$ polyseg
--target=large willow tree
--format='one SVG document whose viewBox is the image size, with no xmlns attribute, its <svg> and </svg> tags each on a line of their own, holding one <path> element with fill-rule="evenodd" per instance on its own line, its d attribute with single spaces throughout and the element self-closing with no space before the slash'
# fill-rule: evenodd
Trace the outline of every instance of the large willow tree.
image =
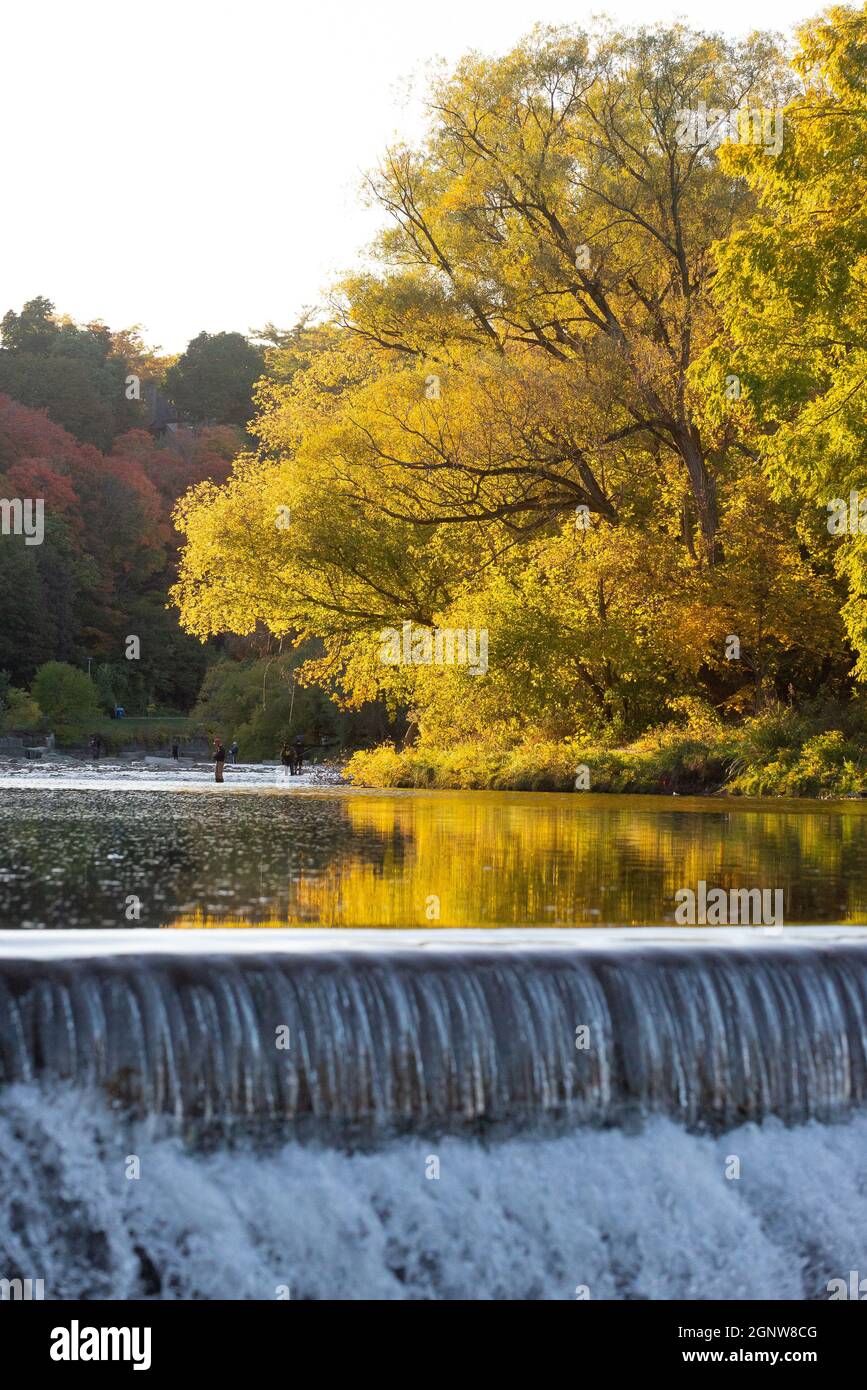
<svg viewBox="0 0 867 1390">
<path fill-rule="evenodd" d="M 541 30 L 503 59 L 469 57 L 431 94 L 429 134 L 419 148 L 391 148 L 369 187 L 388 218 L 368 270 L 337 290 L 332 321 L 304 350 L 275 350 L 259 394 L 259 453 L 239 460 L 229 485 L 192 492 L 178 514 L 188 538 L 177 594 L 187 626 L 201 635 L 265 624 L 274 632 L 320 636 L 325 644 L 324 668 L 339 674 L 353 699 L 387 688 L 420 706 L 432 731 L 540 728 L 559 735 L 603 719 L 627 729 L 641 728 L 665 709 L 665 699 L 714 678 L 723 696 L 740 680 L 722 659 L 726 634 L 740 633 L 755 688 L 833 650 L 840 630 L 829 585 L 798 546 L 792 522 L 781 525 L 745 434 L 755 426 L 712 357 L 723 327 L 713 290 L 718 248 L 757 214 L 757 198 L 745 179 L 719 161 L 715 128 L 694 118 L 702 112 L 777 108 L 797 91 L 797 79 L 768 38 L 735 44 L 678 27 L 634 32 Z M 378 660 L 380 630 L 403 622 L 489 628 L 491 667 L 483 682 L 456 669 L 385 667 Z M 816 643 L 810 614 L 822 613 L 826 635 Z"/>
</svg>

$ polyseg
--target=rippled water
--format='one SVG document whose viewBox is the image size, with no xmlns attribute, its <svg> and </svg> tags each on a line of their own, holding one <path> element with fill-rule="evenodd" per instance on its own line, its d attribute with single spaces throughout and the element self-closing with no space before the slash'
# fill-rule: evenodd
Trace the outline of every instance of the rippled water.
<svg viewBox="0 0 867 1390">
<path fill-rule="evenodd" d="M 280 783 L 274 769 L 227 769 L 227 785 L 215 787 L 206 768 L 180 772 L 106 767 L 75 774 L 39 768 L 0 777 L 0 928 L 249 925 L 313 925 L 354 927 L 652 924 L 673 923 L 676 890 L 704 881 L 718 887 L 783 889 L 786 923 L 867 923 L 867 806 L 857 803 L 787 803 L 714 799 L 473 792 L 369 792 Z"/>
</svg>

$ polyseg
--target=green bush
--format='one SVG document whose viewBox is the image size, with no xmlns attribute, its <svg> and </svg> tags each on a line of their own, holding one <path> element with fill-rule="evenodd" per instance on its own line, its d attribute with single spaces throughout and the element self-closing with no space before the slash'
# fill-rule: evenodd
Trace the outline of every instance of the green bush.
<svg viewBox="0 0 867 1390">
<path fill-rule="evenodd" d="M 37 670 L 31 689 L 32 697 L 42 711 L 44 725 L 61 740 L 67 740 L 81 734 L 99 716 L 99 700 L 97 688 L 86 673 L 70 665 L 60 662 L 47 662 Z"/>
<path fill-rule="evenodd" d="M 420 743 L 400 752 L 389 744 L 353 755 L 346 770 L 350 780 L 359 785 L 379 786 L 573 791 L 579 765 L 588 766 L 590 792 L 706 794 L 724 792 L 737 795 L 835 797 L 860 793 L 867 764 L 867 722 L 862 709 L 849 707 L 798 712 L 779 705 L 737 726 L 726 726 L 703 710 L 688 709 L 686 729 L 669 723 L 624 748 L 608 748 L 577 741 L 557 743 L 527 742 L 507 748 L 476 741 L 445 747 Z"/>
<path fill-rule="evenodd" d="M 835 729 L 818 734 L 806 740 L 801 748 L 782 748 L 768 762 L 743 767 L 732 783 L 732 789 L 742 794 L 754 795 L 832 796 L 849 795 L 860 791 L 863 782 L 864 748 L 846 738 L 841 730 Z"/>
<path fill-rule="evenodd" d="M 3 708 L 0 712 L 0 729 L 4 732 L 28 732 L 38 728 L 42 720 L 42 712 L 33 698 L 26 691 L 8 686 L 4 696 Z"/>
</svg>

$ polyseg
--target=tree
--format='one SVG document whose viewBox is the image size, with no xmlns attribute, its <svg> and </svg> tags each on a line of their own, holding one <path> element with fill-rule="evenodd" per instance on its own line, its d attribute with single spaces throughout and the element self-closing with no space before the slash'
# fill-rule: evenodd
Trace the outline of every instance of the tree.
<svg viewBox="0 0 867 1390">
<path fill-rule="evenodd" d="M 26 547 L 18 536 L 0 536 L 0 592 L 3 596 L 0 630 L 0 662 L 15 683 L 28 682 L 39 663 L 53 656 L 56 631 L 52 615 L 49 610 L 39 553 L 47 547 Z"/>
<path fill-rule="evenodd" d="M 10 686 L 0 704 L 0 728 L 5 732 L 29 732 L 37 729 L 42 719 L 42 713 L 37 704 L 26 691 Z"/>
<path fill-rule="evenodd" d="M 867 537 L 862 533 L 856 494 L 854 530 L 848 520 L 851 493 L 864 493 L 867 428 L 867 93 L 867 12 L 838 6 L 801 29 L 794 65 L 801 78 L 800 90 L 784 110 L 785 143 L 780 157 L 770 161 L 749 147 L 733 146 L 724 152 L 725 165 L 755 189 L 761 210 L 720 249 L 716 294 L 728 331 L 709 358 L 709 368 L 734 373 L 741 379 L 751 425 L 746 441 L 774 484 L 776 495 L 798 503 L 800 539 L 827 565 L 830 561 L 848 584 L 850 596 L 842 611 L 850 638 L 859 655 L 857 674 L 867 676 L 867 613 L 863 597 L 867 580 Z M 829 535 L 834 499 L 843 500 L 848 521 L 839 535 Z"/>
<path fill-rule="evenodd" d="M 59 331 L 55 315 L 55 305 L 43 295 L 25 303 L 19 315 L 9 309 L 0 322 L 0 334 L 4 349 L 44 356 L 50 352 Z"/>
<path fill-rule="evenodd" d="M 31 694 L 41 710 L 50 729 L 61 737 L 68 737 L 81 732 L 99 713 L 99 702 L 97 688 L 87 674 L 65 663 L 52 661 L 41 666 L 34 677 Z"/>
<path fill-rule="evenodd" d="M 242 335 L 234 332 L 202 333 L 190 342 L 186 350 L 165 374 L 165 389 L 169 398 L 181 413 L 194 421 L 244 426 L 251 417 L 253 388 L 262 371 L 264 354 Z"/>
<path fill-rule="evenodd" d="M 194 701 L 207 658 L 199 643 L 181 632 L 165 607 L 168 587 L 173 578 L 178 537 L 171 526 L 171 509 L 179 492 L 204 476 L 225 477 L 228 455 L 241 438 L 235 430 L 202 431 L 187 456 L 159 446 L 144 432 L 134 431 L 119 437 L 111 455 L 81 444 L 44 416 L 0 395 L 0 497 L 43 499 L 45 542 L 29 547 L 19 535 L 0 535 L 0 591 L 3 595 L 3 620 L 0 624 L 0 669 L 7 669 L 17 685 L 29 682 L 38 666 L 52 659 L 80 666 L 87 659 L 136 667 L 139 683 L 127 705 L 154 702 L 189 708 Z M 125 638 L 132 633 L 142 640 L 142 657 L 136 664 L 124 661 Z"/>
<path fill-rule="evenodd" d="M 453 514 L 480 518 L 526 512 L 547 517 L 582 504 L 610 519 L 616 504 L 605 479 L 613 460 L 631 457 L 631 446 L 679 466 L 689 510 L 689 534 L 696 519 L 707 560 L 718 559 L 717 465 L 707 446 L 686 385 L 690 364 L 718 329 L 708 294 L 714 268 L 709 248 L 730 233 L 752 204 L 743 184 L 720 169 L 708 135 L 684 141 L 685 117 L 702 102 L 731 112 L 746 100 L 774 105 L 786 82 L 775 48 L 760 37 L 737 46 L 678 27 L 629 34 L 542 29 L 503 60 L 468 59 L 432 95 L 433 134 L 421 149 L 392 148 L 371 184 L 374 196 L 394 222 L 377 248 L 384 270 L 348 281 L 340 306 L 344 323 L 396 358 L 461 369 L 467 344 L 518 370 L 547 361 L 568 405 L 568 431 L 517 414 L 507 417 L 512 447 L 495 460 L 495 475 L 512 483 L 504 495 L 477 500 L 478 475 L 452 454 L 449 439 L 423 437 L 406 466 L 435 478 L 446 461 Z M 386 417 L 371 434 L 370 450 L 404 461 L 398 444 L 413 445 L 412 423 Z"/>
<path fill-rule="evenodd" d="M 710 142 L 682 143 L 684 116 L 701 101 L 729 108 L 788 88 L 775 48 L 759 38 L 739 47 L 678 28 L 629 34 L 542 30 L 502 60 L 467 59 L 432 95 L 433 132 L 423 148 L 391 150 L 371 188 L 394 222 L 378 242 L 379 271 L 351 278 L 337 295 L 338 325 L 312 343 L 303 336 L 269 351 L 266 376 L 257 391 L 259 454 L 242 456 L 226 488 L 206 486 L 187 495 L 176 516 L 187 541 L 175 594 L 187 626 L 202 636 L 265 624 L 276 634 L 317 634 L 326 652 L 305 674 L 323 678 L 341 670 L 350 699 L 370 699 L 379 689 L 420 705 L 430 726 L 555 721 L 637 728 L 697 678 L 714 655 L 695 613 L 706 619 L 706 593 L 695 576 L 722 563 L 720 490 L 738 476 L 729 465 L 738 419 L 719 426 L 689 378 L 691 363 L 720 330 L 711 297 L 712 245 L 746 218 L 754 204 L 740 181 L 720 169 Z M 459 626 L 468 619 L 489 630 L 500 654 L 484 690 L 463 674 L 385 669 L 378 656 L 382 627 Z"/>
<path fill-rule="evenodd" d="M 127 394 L 127 374 L 156 370 L 156 360 L 147 354 L 136 328 L 115 334 L 99 321 L 77 326 L 70 318 L 56 315 L 50 299 L 40 297 L 25 304 L 19 315 L 10 309 L 0 324 L 3 346 L 0 352 L 0 389 L 25 405 L 46 410 L 51 418 L 80 440 L 107 449 L 118 431 L 144 422 L 144 404 Z"/>
<path fill-rule="evenodd" d="M 754 470 L 745 473 L 728 499 L 723 524 L 727 561 L 703 577 L 706 634 L 714 651 L 712 662 L 718 672 L 725 672 L 724 684 L 731 692 L 726 699 L 731 709 L 760 711 L 767 704 L 785 697 L 793 681 L 802 695 L 817 689 L 822 678 L 844 677 L 848 663 L 837 589 L 830 574 L 817 568 L 797 534 L 795 509 L 774 504 L 766 478 Z M 734 654 L 728 650 L 731 638 L 737 639 Z"/>
</svg>

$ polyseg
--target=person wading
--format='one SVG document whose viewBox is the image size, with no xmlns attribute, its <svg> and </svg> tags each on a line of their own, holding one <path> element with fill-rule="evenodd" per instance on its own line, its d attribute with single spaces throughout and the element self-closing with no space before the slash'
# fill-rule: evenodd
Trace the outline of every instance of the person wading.
<svg viewBox="0 0 867 1390">
<path fill-rule="evenodd" d="M 282 745 L 280 757 L 283 768 L 283 775 L 285 781 L 288 778 L 290 771 L 293 770 L 293 753 L 287 741 Z"/>
<path fill-rule="evenodd" d="M 298 735 L 294 740 L 292 748 L 292 769 L 293 773 L 300 773 L 303 762 L 305 748 L 302 736 Z"/>
<path fill-rule="evenodd" d="M 213 759 L 215 763 L 215 782 L 222 783 L 224 779 L 223 775 L 226 752 L 221 740 L 218 738 L 215 742 L 215 750 L 213 755 Z"/>
</svg>

